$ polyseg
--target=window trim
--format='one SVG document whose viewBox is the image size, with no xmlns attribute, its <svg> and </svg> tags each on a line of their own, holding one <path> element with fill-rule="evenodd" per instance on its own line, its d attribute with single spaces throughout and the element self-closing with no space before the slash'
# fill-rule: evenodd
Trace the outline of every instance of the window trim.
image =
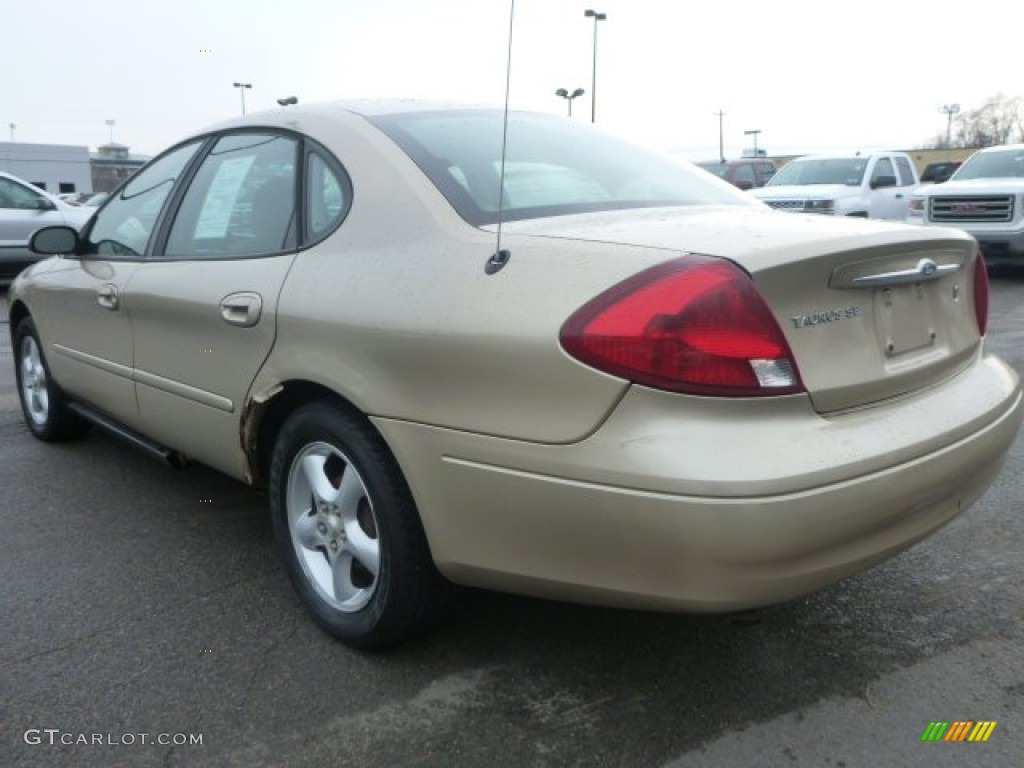
<svg viewBox="0 0 1024 768">
<path fill-rule="evenodd" d="M 298 233 L 299 251 L 315 246 L 332 236 L 347 219 L 353 204 L 354 192 L 351 177 L 339 159 L 323 145 L 311 138 L 304 137 L 302 149 L 302 160 L 300 178 L 301 193 L 297 200 L 297 215 L 301 224 Z M 308 186 L 308 166 L 310 159 L 315 154 L 335 175 L 341 185 L 344 198 L 343 210 L 335 223 L 322 234 L 315 238 L 310 235 L 309 221 L 306 213 L 308 205 L 306 194 Z"/>
</svg>

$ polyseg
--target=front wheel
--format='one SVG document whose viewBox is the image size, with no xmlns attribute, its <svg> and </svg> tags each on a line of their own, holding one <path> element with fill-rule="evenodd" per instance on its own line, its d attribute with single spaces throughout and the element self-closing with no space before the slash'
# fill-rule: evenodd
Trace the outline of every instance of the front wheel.
<svg viewBox="0 0 1024 768">
<path fill-rule="evenodd" d="M 25 317 L 16 326 L 13 339 L 18 392 L 26 424 L 34 435 L 44 441 L 59 441 L 78 436 L 87 429 L 87 424 L 73 413 L 67 410 L 64 395 L 51 377 L 37 330 L 31 318 Z"/>
<path fill-rule="evenodd" d="M 303 602 L 321 628 L 353 647 L 372 648 L 390 645 L 427 626 L 437 617 L 447 584 L 435 569 L 415 505 L 401 472 L 387 446 L 365 418 L 327 403 L 314 403 L 300 408 L 285 421 L 274 444 L 270 475 L 271 510 L 276 539 L 290 577 Z"/>
</svg>

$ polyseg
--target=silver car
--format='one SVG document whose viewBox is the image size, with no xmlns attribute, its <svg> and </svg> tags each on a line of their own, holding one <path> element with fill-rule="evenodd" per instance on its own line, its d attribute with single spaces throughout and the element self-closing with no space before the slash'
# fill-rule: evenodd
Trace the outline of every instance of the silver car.
<svg viewBox="0 0 1024 768">
<path fill-rule="evenodd" d="M 0 172 L 0 283 L 8 282 L 25 267 L 40 257 L 29 250 L 28 243 L 30 235 L 36 230 L 45 226 L 65 224 L 78 229 L 86 223 L 93 210 L 85 210 L 65 202 L 25 181 L 8 173 Z"/>
<path fill-rule="evenodd" d="M 988 298 L 985 268 L 973 239 L 958 231 L 776 212 L 699 168 L 607 136 L 581 121 L 526 113 L 510 114 L 504 156 L 502 111 L 404 103 L 316 105 L 242 117 L 194 135 L 160 155 L 115 193 L 81 234 L 57 226 L 35 234 L 35 250 L 55 255 L 21 274 L 10 294 L 10 326 L 24 417 L 37 438 L 58 441 L 97 424 L 179 464 L 201 461 L 245 482 L 266 486 L 280 553 L 299 595 L 321 627 L 354 646 L 385 646 L 429 625 L 451 582 L 569 600 L 664 610 L 725 611 L 790 599 L 880 562 L 925 537 L 971 506 L 992 484 L 1022 421 L 1021 390 L 1015 371 L 983 350 Z"/>
</svg>

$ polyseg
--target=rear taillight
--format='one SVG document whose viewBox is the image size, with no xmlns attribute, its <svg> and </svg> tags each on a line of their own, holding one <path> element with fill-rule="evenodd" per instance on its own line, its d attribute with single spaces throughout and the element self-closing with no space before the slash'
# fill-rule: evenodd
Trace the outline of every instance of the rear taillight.
<svg viewBox="0 0 1024 768">
<path fill-rule="evenodd" d="M 980 335 L 985 336 L 987 330 L 989 303 L 989 284 L 986 266 L 982 255 L 979 251 L 976 256 L 974 276 L 974 303 L 977 323 Z"/>
<path fill-rule="evenodd" d="M 578 360 L 600 370 L 646 386 L 680 392 L 720 396 L 756 396 L 789 394 L 804 391 L 797 367 L 781 328 L 749 276 L 729 261 L 703 256 L 687 256 L 646 270 L 600 294 L 573 314 L 561 329 L 560 339 L 564 349 Z"/>
</svg>

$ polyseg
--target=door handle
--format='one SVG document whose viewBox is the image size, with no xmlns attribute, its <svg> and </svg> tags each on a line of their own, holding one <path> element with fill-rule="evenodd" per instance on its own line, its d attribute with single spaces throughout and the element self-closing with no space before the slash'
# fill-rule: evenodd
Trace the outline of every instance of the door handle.
<svg viewBox="0 0 1024 768">
<path fill-rule="evenodd" d="M 262 300 L 259 294 L 248 292 L 241 292 L 228 295 L 220 302 L 220 312 L 223 320 L 230 324 L 242 327 L 250 327 L 256 325 L 260 320 L 262 309 Z"/>
<path fill-rule="evenodd" d="M 119 296 L 117 288 L 115 285 L 108 283 L 101 286 L 97 291 L 97 302 L 103 308 L 115 311 L 119 308 Z"/>
<path fill-rule="evenodd" d="M 901 193 L 894 195 L 895 199 L 902 199 L 904 195 Z"/>
</svg>

